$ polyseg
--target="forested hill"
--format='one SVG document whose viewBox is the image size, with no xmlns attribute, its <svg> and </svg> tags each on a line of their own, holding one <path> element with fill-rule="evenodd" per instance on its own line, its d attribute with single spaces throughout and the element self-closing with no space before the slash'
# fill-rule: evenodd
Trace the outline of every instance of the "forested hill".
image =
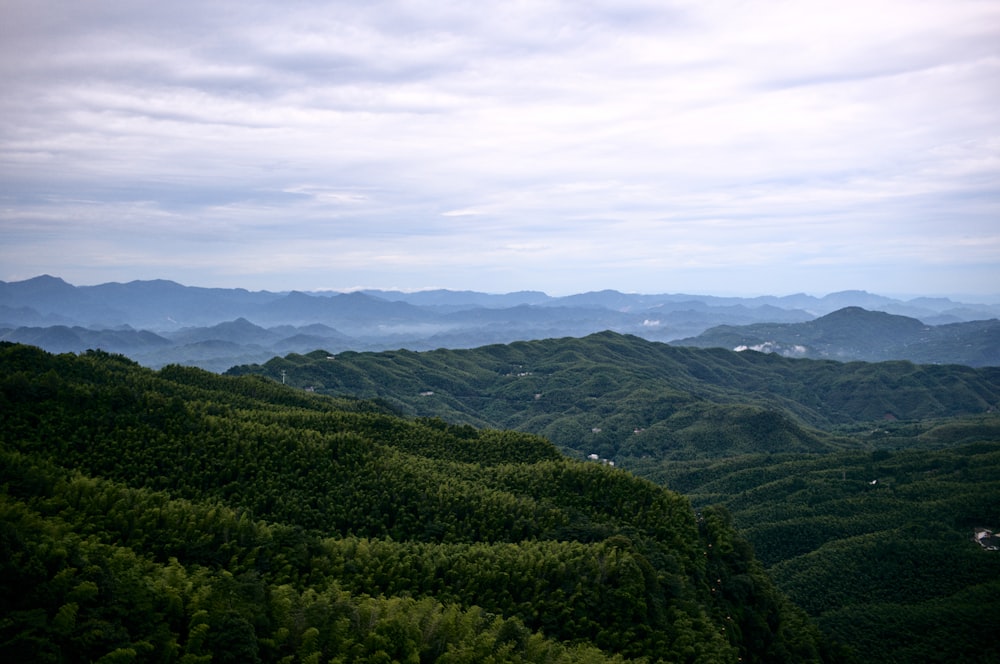
<svg viewBox="0 0 1000 664">
<path fill-rule="evenodd" d="M 980 639 L 1000 624 L 1000 553 L 987 551 L 971 540 L 977 526 L 1000 531 L 1000 368 L 793 359 L 758 352 L 674 347 L 609 332 L 580 339 L 560 339 L 454 351 L 290 355 L 259 366 L 234 368 L 233 373 L 260 373 L 320 392 L 373 396 L 403 412 L 438 415 L 451 421 L 511 427 L 548 436 L 570 455 L 602 458 L 685 494 L 696 507 L 726 508 L 777 584 L 815 619 L 828 638 L 847 644 L 866 661 L 913 662 L 998 661 L 993 651 L 984 654 Z"/>
<path fill-rule="evenodd" d="M 697 516 L 685 498 L 608 466 L 564 459 L 551 444 L 534 435 L 448 424 L 438 419 L 403 419 L 370 401 L 319 396 L 257 377 L 227 377 L 175 366 L 155 372 L 109 354 L 51 355 L 32 347 L 0 343 L 0 513 L 0 661 L 329 662 L 805 662 L 837 659 L 804 614 L 776 591 L 722 510 L 704 509 Z"/>
<path fill-rule="evenodd" d="M 809 321 L 788 323 L 778 322 L 715 326 L 694 337 L 672 341 L 676 345 L 706 348 L 753 349 L 777 353 L 787 356 L 820 359 L 878 361 L 901 360 L 932 364 L 963 364 L 971 366 L 1000 366 L 1000 319 L 936 325 L 928 325 L 915 318 L 855 307 L 847 307 Z"/>
<path fill-rule="evenodd" d="M 452 422 L 516 429 L 541 434 L 565 450 L 611 458 L 648 456 L 673 459 L 714 458 L 746 453 L 816 452 L 858 443 L 839 434 L 890 421 L 908 421 L 986 413 L 1000 405 L 1000 368 L 973 368 L 956 365 L 917 365 L 907 362 L 864 363 L 793 359 L 765 353 L 677 347 L 606 331 L 580 339 L 569 338 L 496 345 L 467 350 L 440 350 L 417 353 L 403 350 L 390 352 L 290 355 L 259 365 L 233 367 L 231 375 L 259 374 L 327 394 L 378 398 L 407 414 L 441 417 Z"/>
</svg>

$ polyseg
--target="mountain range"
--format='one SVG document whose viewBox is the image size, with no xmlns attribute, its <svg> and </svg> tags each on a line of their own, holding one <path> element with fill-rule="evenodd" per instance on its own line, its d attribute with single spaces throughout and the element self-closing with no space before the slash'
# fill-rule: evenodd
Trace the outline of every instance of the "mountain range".
<svg viewBox="0 0 1000 664">
<path fill-rule="evenodd" d="M 429 417 L 480 427 L 512 429 L 543 435 L 571 456 L 584 457 L 593 453 L 613 461 L 636 458 L 679 460 L 753 453 L 814 453 L 857 447 L 858 440 L 870 445 L 870 431 L 883 429 L 886 423 L 993 414 L 1000 405 L 1000 367 L 973 368 L 959 365 L 916 365 L 908 362 L 854 363 L 789 358 L 756 352 L 680 347 L 607 331 L 584 337 L 531 341 L 469 349 L 443 349 L 421 352 L 403 351 L 290 354 L 259 365 L 234 366 L 228 375 L 260 375 L 320 394 L 377 400 L 408 416 Z"/>
<path fill-rule="evenodd" d="M 803 294 L 744 298 L 673 294 L 633 294 L 609 290 L 554 297 L 538 291 L 493 294 L 470 291 L 433 290 L 412 292 L 372 290 L 345 292 L 280 292 L 192 287 L 165 280 L 75 286 L 57 277 L 45 275 L 22 281 L 0 283 L 0 339 L 36 345 L 52 352 L 80 352 L 93 348 L 122 353 L 147 366 L 158 367 L 174 363 L 194 365 L 220 372 L 234 365 L 258 362 L 289 352 L 408 349 L 465 348 L 524 340 L 582 336 L 606 330 L 688 345 L 756 348 L 785 354 L 846 360 L 899 359 L 938 363 L 958 362 L 979 366 L 1000 364 L 998 347 L 1000 304 L 964 304 L 944 298 L 918 298 L 904 301 L 860 291 L 846 291 L 818 297 Z M 885 315 L 880 319 L 864 318 L 858 308 Z M 881 339 L 905 331 L 907 340 Z"/>
<path fill-rule="evenodd" d="M 735 350 L 754 350 L 794 357 L 848 361 L 857 360 L 873 362 L 903 359 L 918 363 L 945 364 L 965 364 L 971 366 L 995 366 L 1000 364 L 1000 323 L 997 319 L 937 325 L 928 325 L 914 318 L 877 311 L 870 311 L 854 306 L 841 309 L 810 321 L 795 323 L 759 323 L 741 326 L 725 325 L 711 328 L 698 336 L 674 341 L 676 345 L 706 348 L 719 347 Z"/>
</svg>

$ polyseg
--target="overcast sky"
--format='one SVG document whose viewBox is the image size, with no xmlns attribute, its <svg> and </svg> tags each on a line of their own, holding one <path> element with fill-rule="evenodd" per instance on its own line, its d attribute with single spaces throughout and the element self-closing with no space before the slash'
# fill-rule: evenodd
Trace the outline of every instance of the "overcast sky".
<svg viewBox="0 0 1000 664">
<path fill-rule="evenodd" d="M 0 280 L 13 281 L 48 272 L 78 285 L 163 277 L 191 285 L 258 289 L 445 288 L 504 292 L 531 288 L 557 295 L 607 288 L 643 293 L 781 294 L 862 289 L 883 294 L 1000 294 L 1000 3 L 995 0 L 626 0 L 329 2 L 0 0 Z"/>
</svg>

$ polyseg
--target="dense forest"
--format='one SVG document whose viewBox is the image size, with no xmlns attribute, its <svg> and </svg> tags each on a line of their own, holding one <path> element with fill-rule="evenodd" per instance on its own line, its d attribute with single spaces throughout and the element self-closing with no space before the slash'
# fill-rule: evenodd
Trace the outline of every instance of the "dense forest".
<svg viewBox="0 0 1000 664">
<path fill-rule="evenodd" d="M 14 662 L 278 662 L 847 662 L 851 655 L 824 636 L 806 614 L 775 587 L 723 506 L 693 509 L 688 499 L 623 470 L 567 458 L 537 434 L 399 415 L 388 402 L 318 395 L 257 376 L 230 377 L 176 365 L 155 372 L 107 352 L 55 356 L 29 346 L 0 343 L 0 487 L 0 660 Z"/>
<path fill-rule="evenodd" d="M 569 457 L 598 457 L 685 495 L 697 509 L 710 507 L 729 517 L 779 587 L 816 620 L 828 638 L 850 645 L 865 661 L 999 661 L 1000 657 L 984 640 L 1000 621 L 1000 553 L 987 551 L 971 541 L 974 527 L 1000 528 L 1000 368 L 793 359 L 760 353 L 673 347 L 619 334 L 604 333 L 581 339 L 562 339 L 450 351 L 289 355 L 261 365 L 233 368 L 231 374 L 260 374 L 327 394 L 367 396 L 400 412 L 483 426 L 502 426 L 548 437 Z"/>
<path fill-rule="evenodd" d="M 944 438 L 974 440 L 943 449 L 883 449 L 814 455 L 788 454 L 738 456 L 726 459 L 657 464 L 645 459 L 626 464 L 633 470 L 685 493 L 696 505 L 713 505 L 730 513 L 779 587 L 818 621 L 827 636 L 852 645 L 870 661 L 999 661 L 1000 655 L 987 642 L 1000 619 L 1000 552 L 988 551 L 971 541 L 974 529 L 987 526 L 995 530 L 1000 522 L 1000 421 L 987 424 L 976 420 L 932 427 L 923 441 L 938 447 Z"/>
<path fill-rule="evenodd" d="M 676 347 L 610 331 L 581 338 L 552 339 L 457 350 L 328 353 L 323 351 L 275 358 L 264 364 L 233 367 L 229 375 L 262 375 L 320 393 L 377 399 L 403 414 L 439 417 L 452 422 L 540 433 L 570 455 L 585 456 L 593 452 L 604 458 L 651 456 L 660 459 L 716 458 L 740 453 L 810 451 L 864 447 L 883 435 L 858 438 L 858 432 L 876 429 L 871 423 L 914 422 L 986 413 L 1000 405 L 1000 367 L 975 368 L 959 365 L 919 365 L 902 361 L 874 363 L 792 359 L 766 353 Z"/>
</svg>

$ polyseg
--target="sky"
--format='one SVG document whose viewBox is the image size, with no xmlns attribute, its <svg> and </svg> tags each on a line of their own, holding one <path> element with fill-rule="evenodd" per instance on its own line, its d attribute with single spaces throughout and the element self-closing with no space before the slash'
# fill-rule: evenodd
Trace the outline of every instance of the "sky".
<svg viewBox="0 0 1000 664">
<path fill-rule="evenodd" d="M 610 288 L 628 292 L 736 295 L 827 293 L 854 288 L 887 295 L 947 295 L 1000 301 L 1000 2 L 993 0 L 554 0 L 487 2 L 432 0 L 353 2 L 307 1 L 0 0 L 0 281 L 15 281 L 49 273 L 78 285 L 160 278 L 196 286 L 242 287 L 254 290 L 457 289 L 502 292 L 530 289 L 560 295 Z"/>
</svg>

